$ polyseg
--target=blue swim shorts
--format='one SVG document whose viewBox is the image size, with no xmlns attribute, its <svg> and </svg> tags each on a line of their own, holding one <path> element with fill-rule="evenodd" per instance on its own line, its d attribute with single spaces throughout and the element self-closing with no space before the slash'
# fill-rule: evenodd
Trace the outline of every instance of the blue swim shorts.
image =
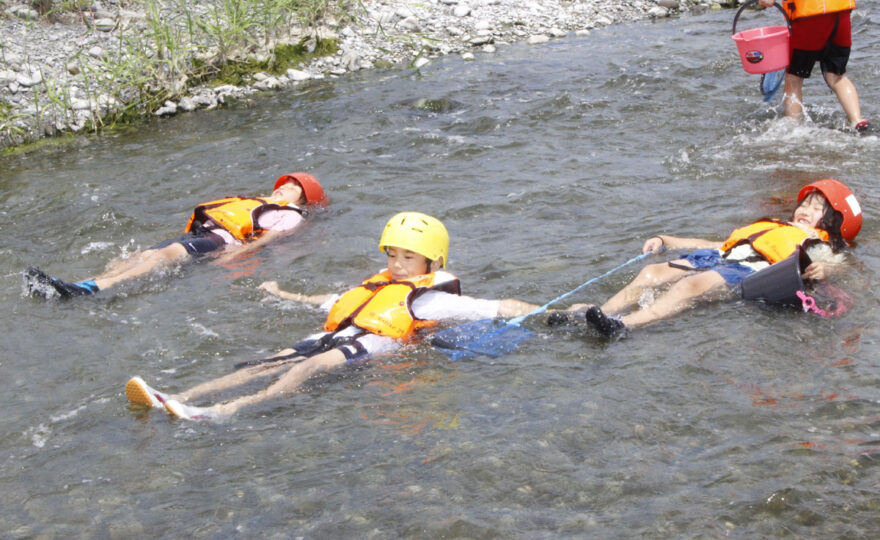
<svg viewBox="0 0 880 540">
<path fill-rule="evenodd" d="M 683 259 L 687 261 L 697 270 L 710 270 L 716 272 L 722 276 L 727 284 L 732 285 L 737 285 L 741 283 L 744 278 L 750 274 L 754 273 L 753 269 L 740 263 L 727 261 L 717 249 L 702 249 L 682 256 L 679 260 Z"/>
</svg>

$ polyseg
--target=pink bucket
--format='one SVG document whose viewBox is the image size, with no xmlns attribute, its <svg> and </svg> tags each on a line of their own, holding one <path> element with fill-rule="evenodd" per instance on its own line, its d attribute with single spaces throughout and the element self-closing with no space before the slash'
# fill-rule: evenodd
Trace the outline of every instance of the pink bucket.
<svg viewBox="0 0 880 540">
<path fill-rule="evenodd" d="M 749 74 L 761 74 L 777 71 L 787 67 L 790 59 L 790 26 L 772 26 L 756 28 L 736 33 L 736 27 L 737 21 L 743 9 L 758 2 L 756 0 L 752 0 L 742 5 L 734 18 L 732 39 L 736 42 L 743 68 Z M 783 13 L 788 23 L 788 17 L 777 2 L 775 6 Z"/>
</svg>

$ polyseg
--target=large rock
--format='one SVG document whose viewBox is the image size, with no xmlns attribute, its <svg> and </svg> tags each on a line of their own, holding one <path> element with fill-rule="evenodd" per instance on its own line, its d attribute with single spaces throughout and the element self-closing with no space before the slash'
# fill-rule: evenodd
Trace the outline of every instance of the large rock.
<svg viewBox="0 0 880 540">
<path fill-rule="evenodd" d="M 20 86 L 29 88 L 40 84 L 43 80 L 43 76 L 42 72 L 38 67 L 25 64 L 15 78 L 15 82 Z"/>
</svg>

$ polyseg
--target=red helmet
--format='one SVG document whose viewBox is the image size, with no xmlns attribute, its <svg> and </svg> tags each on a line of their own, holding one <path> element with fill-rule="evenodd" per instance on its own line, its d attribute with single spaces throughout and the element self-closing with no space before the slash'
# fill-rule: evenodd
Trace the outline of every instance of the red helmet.
<svg viewBox="0 0 880 540">
<path fill-rule="evenodd" d="M 295 172 L 297 173 L 287 174 L 280 176 L 275 183 L 273 190 L 291 181 L 296 181 L 302 188 L 307 203 L 323 206 L 327 205 L 329 202 L 318 180 L 313 176 L 304 172 Z"/>
<path fill-rule="evenodd" d="M 812 183 L 802 188 L 799 193 L 797 200 L 798 204 L 808 195 L 815 191 L 819 191 L 832 206 L 837 211 L 843 215 L 843 221 L 840 232 L 841 236 L 849 243 L 853 241 L 861 229 L 862 217 L 860 206 L 851 190 L 842 183 L 833 179 L 824 179 Z"/>
</svg>

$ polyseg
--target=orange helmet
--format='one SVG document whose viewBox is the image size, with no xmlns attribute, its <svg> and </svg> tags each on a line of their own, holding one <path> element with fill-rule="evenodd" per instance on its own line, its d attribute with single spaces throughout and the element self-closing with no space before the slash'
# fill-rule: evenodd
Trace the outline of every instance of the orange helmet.
<svg viewBox="0 0 880 540">
<path fill-rule="evenodd" d="M 280 176 L 275 183 L 273 190 L 291 181 L 296 181 L 302 188 L 307 204 L 314 204 L 322 206 L 326 206 L 329 202 L 318 180 L 313 176 L 304 172 L 295 172 L 297 173 L 287 174 Z"/>
<path fill-rule="evenodd" d="M 836 211 L 840 212 L 843 216 L 843 221 L 840 232 L 841 236 L 849 243 L 853 241 L 861 229 L 862 217 L 860 206 L 851 190 L 841 182 L 833 179 L 823 179 L 805 186 L 800 190 L 797 200 L 798 204 L 809 194 L 815 191 L 819 191 Z"/>
</svg>

